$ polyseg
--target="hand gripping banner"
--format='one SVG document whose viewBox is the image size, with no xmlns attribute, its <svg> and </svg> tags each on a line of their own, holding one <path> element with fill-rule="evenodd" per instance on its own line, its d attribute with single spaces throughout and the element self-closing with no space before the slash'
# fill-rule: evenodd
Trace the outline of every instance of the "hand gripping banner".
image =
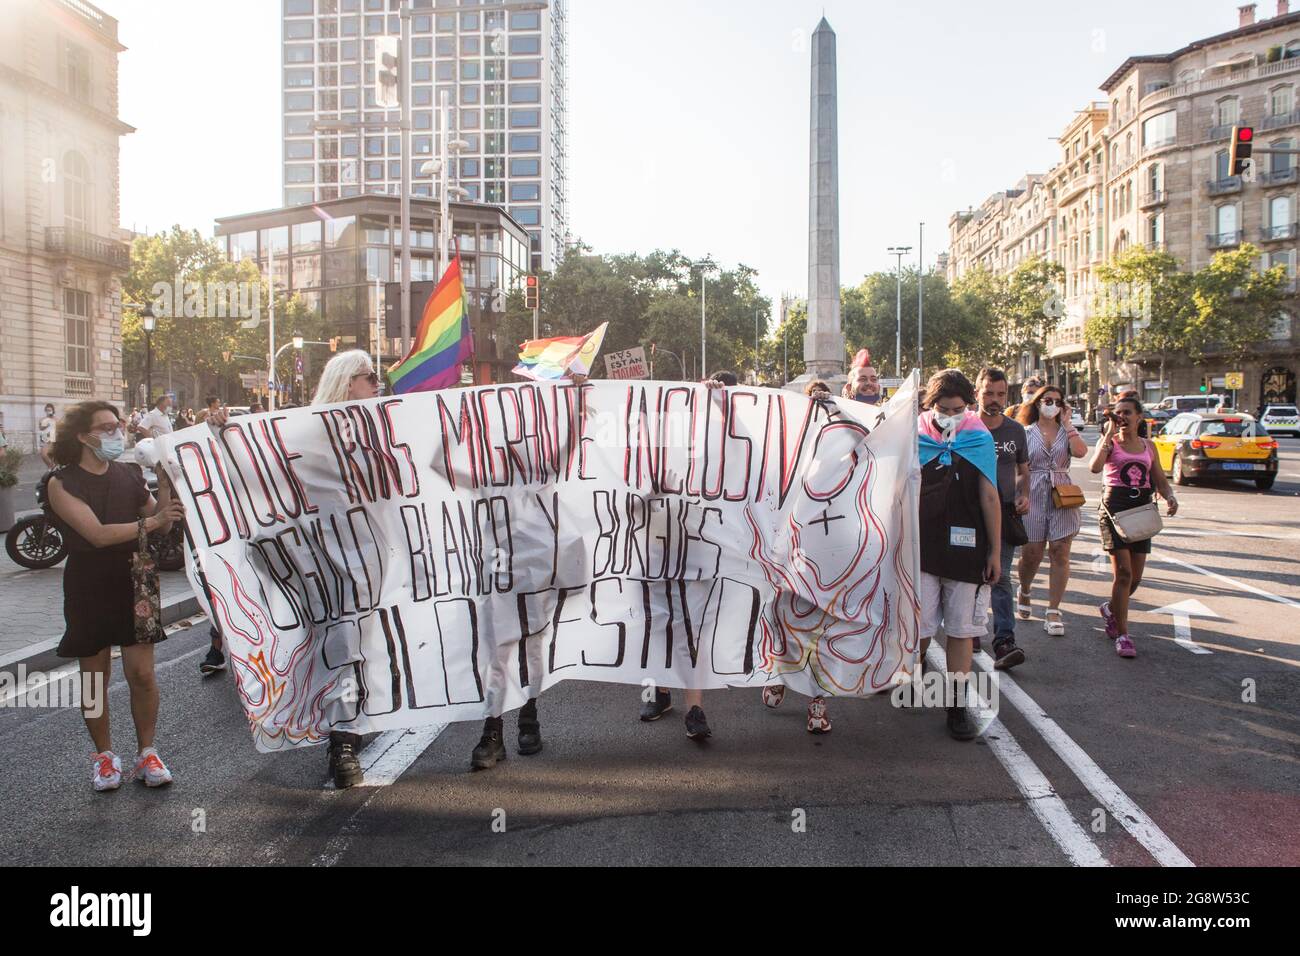
<svg viewBox="0 0 1300 956">
<path fill-rule="evenodd" d="M 653 382 L 517 383 L 433 392 L 233 418 L 218 432 L 198 425 L 161 441 L 166 468 L 187 510 L 191 582 L 225 637 L 239 693 L 260 750 L 322 742 L 332 729 L 362 733 L 500 715 L 566 679 L 698 688 L 784 684 L 806 695 L 867 696 L 911 679 L 918 642 L 916 378 L 886 405 L 875 407 L 840 399 L 818 402 L 788 391 Z"/>
</svg>

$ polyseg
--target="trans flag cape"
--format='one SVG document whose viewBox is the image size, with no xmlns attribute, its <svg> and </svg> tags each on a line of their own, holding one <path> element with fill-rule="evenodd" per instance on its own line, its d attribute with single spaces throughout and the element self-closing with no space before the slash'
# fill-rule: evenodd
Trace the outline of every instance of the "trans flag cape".
<svg viewBox="0 0 1300 956">
<path fill-rule="evenodd" d="M 933 420 L 933 411 L 927 410 L 919 416 L 919 458 L 922 468 L 937 457 L 944 466 L 951 466 L 953 452 L 965 459 L 974 466 L 997 488 L 996 454 L 992 437 L 977 413 L 967 411 L 948 441 L 943 440 L 942 433 Z"/>
</svg>

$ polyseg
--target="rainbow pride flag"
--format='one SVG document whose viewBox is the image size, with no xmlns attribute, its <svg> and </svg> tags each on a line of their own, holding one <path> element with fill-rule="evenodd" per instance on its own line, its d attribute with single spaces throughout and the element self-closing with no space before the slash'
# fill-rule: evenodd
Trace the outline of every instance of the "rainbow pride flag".
<svg viewBox="0 0 1300 956">
<path fill-rule="evenodd" d="M 592 366 L 602 344 L 608 324 L 606 321 L 585 336 L 566 336 L 527 341 L 520 347 L 519 362 L 513 370 L 514 374 L 524 378 L 542 381 L 565 380 L 574 372 L 590 376 Z"/>
<path fill-rule="evenodd" d="M 387 378 L 394 394 L 436 390 L 449 387 L 460 383 L 461 367 L 472 355 L 472 339 L 459 258 L 458 254 L 446 271 L 426 304 L 420 324 L 413 338 L 410 352 L 387 371 Z"/>
</svg>

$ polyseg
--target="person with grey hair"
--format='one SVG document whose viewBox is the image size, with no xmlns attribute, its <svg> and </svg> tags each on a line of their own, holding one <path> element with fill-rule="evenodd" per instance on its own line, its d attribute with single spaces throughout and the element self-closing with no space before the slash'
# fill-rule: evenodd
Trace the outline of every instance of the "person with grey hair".
<svg viewBox="0 0 1300 956">
<path fill-rule="evenodd" d="M 323 371 L 311 404 L 319 405 L 374 398 L 379 394 L 379 378 L 370 356 L 363 350 L 351 350 L 337 355 L 328 362 Z M 329 735 L 329 770 L 337 789 L 344 789 L 361 784 L 365 778 L 358 754 L 362 735 L 332 730 Z"/>
</svg>

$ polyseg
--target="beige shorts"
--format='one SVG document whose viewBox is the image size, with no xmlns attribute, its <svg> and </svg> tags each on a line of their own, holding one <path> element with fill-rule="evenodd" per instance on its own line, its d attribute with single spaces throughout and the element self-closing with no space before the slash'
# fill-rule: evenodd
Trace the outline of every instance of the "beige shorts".
<svg viewBox="0 0 1300 956">
<path fill-rule="evenodd" d="M 986 622 L 991 596 L 991 587 L 986 584 L 975 584 L 946 579 L 922 571 L 919 592 L 921 611 L 921 638 L 932 638 L 942 630 L 948 637 L 968 639 L 986 634 Z"/>
</svg>

